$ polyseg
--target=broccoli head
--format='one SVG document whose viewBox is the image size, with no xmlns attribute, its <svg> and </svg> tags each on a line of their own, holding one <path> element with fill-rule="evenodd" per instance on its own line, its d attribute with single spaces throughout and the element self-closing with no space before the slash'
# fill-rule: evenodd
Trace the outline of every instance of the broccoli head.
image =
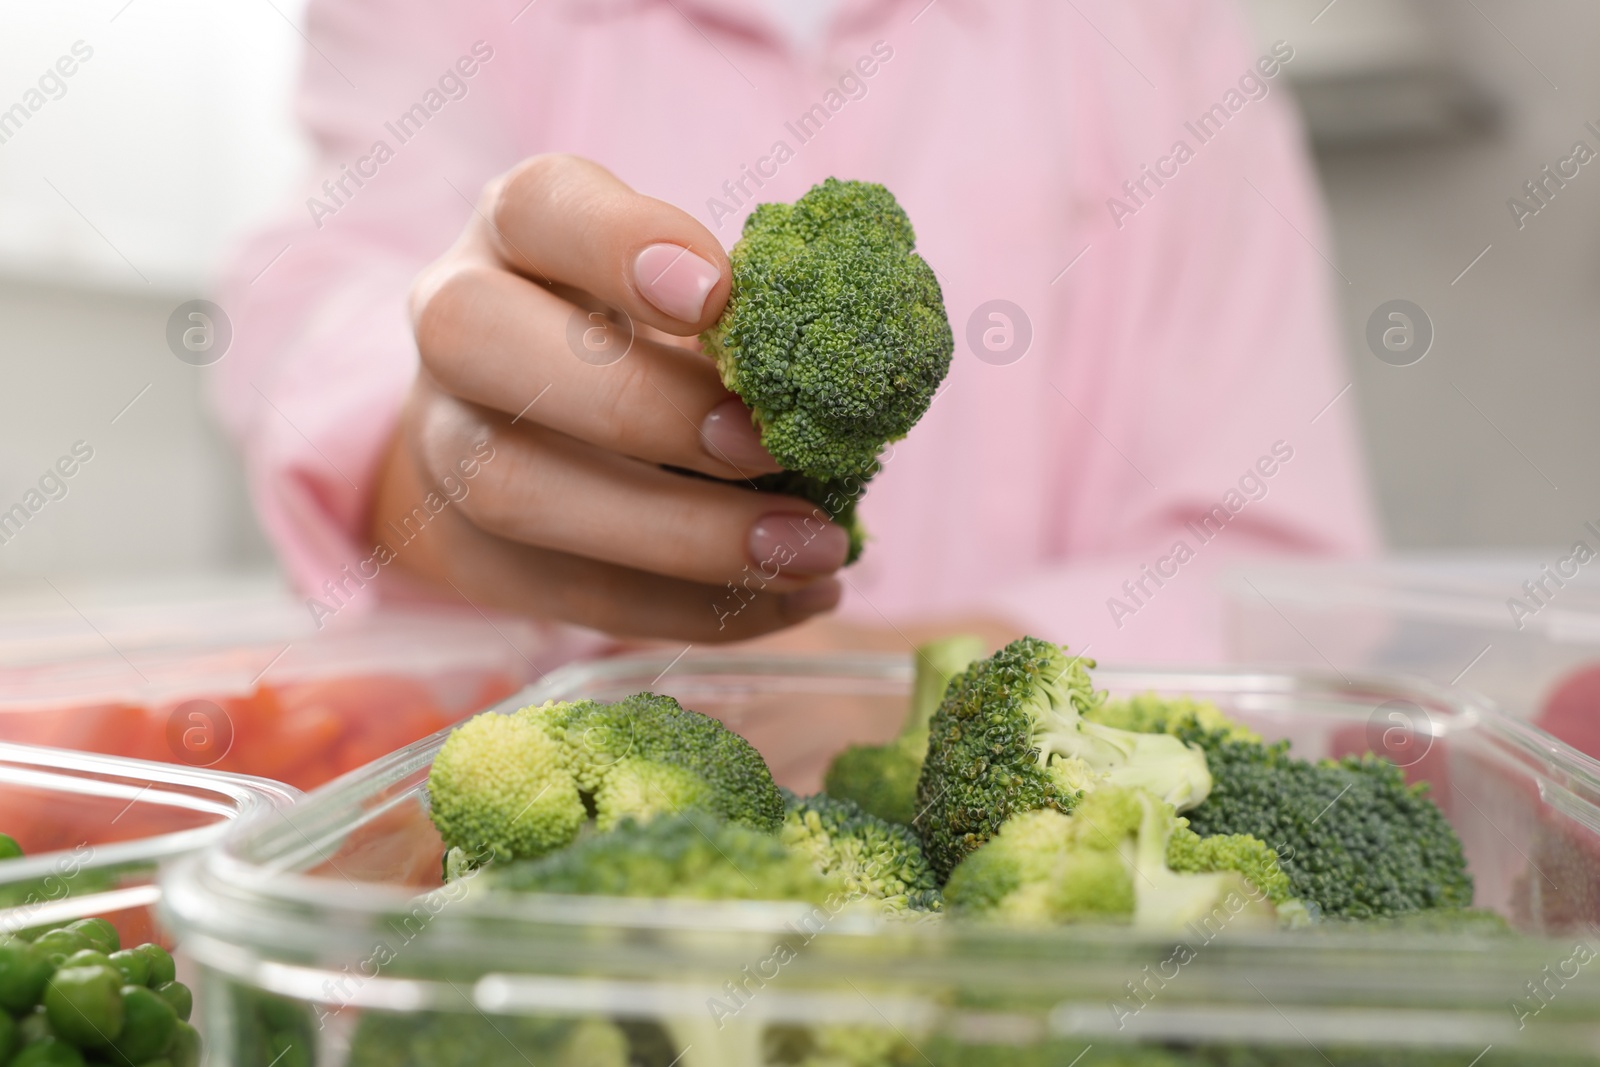
<svg viewBox="0 0 1600 1067">
<path fill-rule="evenodd" d="M 696 811 L 662 816 L 644 823 L 625 817 L 612 832 L 587 834 L 565 849 L 543 857 L 492 867 L 481 878 L 486 889 L 567 894 L 714 900 L 758 900 L 824 902 L 831 895 L 844 892 L 843 878 L 818 873 L 808 856 L 789 848 L 773 835 Z"/>
<path fill-rule="evenodd" d="M 622 819 L 631 817 L 644 821 L 661 814 L 691 809 L 717 810 L 715 789 L 706 781 L 684 767 L 628 755 L 616 761 L 602 778 L 592 796 L 597 828 L 603 831 L 613 829 Z"/>
<path fill-rule="evenodd" d="M 606 829 L 624 816 L 703 807 L 723 819 L 775 833 L 784 818 L 783 800 L 762 757 L 745 739 L 711 717 L 682 708 L 673 697 L 642 692 L 611 704 L 585 701 L 523 709 L 516 716 L 536 724 L 562 742 L 580 790 L 594 795 L 599 828 Z"/>
<path fill-rule="evenodd" d="M 756 206 L 731 254 L 733 287 L 722 319 L 702 337 L 727 386 L 750 405 L 768 451 L 786 469 L 825 479 L 871 476 L 883 444 L 902 438 L 924 413 L 948 369 L 955 345 L 935 273 L 914 251 L 914 228 L 892 194 L 881 185 L 829 178 L 792 204 L 770 203 Z"/>
<path fill-rule="evenodd" d="M 778 1025 L 768 1027 L 763 1034 L 761 1067 L 911 1067 L 927 1063 L 910 1039 L 900 1032 L 888 1027 L 864 1025 L 831 1025 L 811 1027 Z"/>
<path fill-rule="evenodd" d="M 1026 636 L 973 665 L 953 681 L 930 725 L 929 747 L 918 786 L 916 824 L 933 868 L 945 877 L 965 855 L 983 845 L 1011 816 L 1039 808 L 1068 813 L 1083 793 L 1106 784 L 1145 788 L 1182 810 L 1204 799 L 1212 783 L 1203 751 L 1171 735 L 1135 733 L 1091 722 L 1084 715 L 1103 701 L 1104 695 L 1093 690 L 1087 670 L 1094 662 L 1069 655 L 1064 647 Z"/>
<path fill-rule="evenodd" d="M 984 654 L 985 643 L 978 636 L 961 634 L 930 642 L 917 648 L 915 656 L 915 676 L 909 712 L 900 734 L 885 745 L 851 745 L 838 754 L 831 763 L 824 778 L 824 792 L 833 797 L 852 801 L 869 813 L 891 822 L 909 825 L 915 816 L 917 783 L 928 746 L 928 722 L 941 702 L 952 678 Z"/>
<path fill-rule="evenodd" d="M 1195 728 L 1183 734 L 1206 749 L 1215 784 L 1208 799 L 1187 814 L 1191 829 L 1202 837 L 1221 834 L 1245 834 L 1266 843 L 1276 854 L 1296 896 L 1328 918 L 1368 919 L 1433 908 L 1469 908 L 1474 889 L 1459 839 L 1427 793 L 1426 783 L 1408 786 L 1400 769 L 1373 756 L 1311 762 L 1289 757 L 1287 742 L 1265 745 Z"/>
<path fill-rule="evenodd" d="M 1287 1044 L 1268 1044 L 1257 1041 L 1197 1044 L 1187 1041 L 1158 1044 L 1113 1044 L 1100 1040 L 1087 1045 L 1082 1038 L 1055 1039 L 1028 1046 L 970 1043 L 957 1037 L 938 1035 L 920 1044 L 929 1061 L 941 1067 L 1060 1067 L 1076 1063 L 1081 1067 L 1305 1067 L 1309 1062 L 1321 1067 L 1462 1067 L 1472 1055 L 1462 1056 L 1458 1048 L 1385 1043 L 1380 1039 L 1352 1035 L 1350 1045 L 1317 1044 L 1314 1051 L 1303 1041 Z M 1596 1067 L 1596 1058 L 1589 1052 L 1547 1053 L 1520 1046 L 1508 1048 L 1494 1045 L 1480 1057 L 1474 1067 Z"/>
<path fill-rule="evenodd" d="M 1045 808 L 1019 814 L 1002 826 L 996 837 L 961 861 L 946 885 L 947 901 L 954 912 L 1019 923 L 1052 924 L 1087 921 L 1129 921 L 1141 929 L 1170 933 L 1191 924 L 1218 929 L 1239 920 L 1255 925 L 1277 921 L 1269 896 L 1235 869 L 1219 868 L 1199 872 L 1174 870 L 1168 863 L 1169 843 L 1181 824 L 1171 806 L 1143 789 L 1107 785 L 1088 794 L 1070 815 Z"/>
<path fill-rule="evenodd" d="M 1183 1052 L 1158 1046 L 1107 1043 L 1100 1040 L 1090 1044 L 1078 1039 L 1053 1039 L 1029 1045 L 1009 1044 L 979 1044 L 956 1036 L 934 1035 L 924 1046 L 930 1061 L 942 1067 L 1071 1067 L 1075 1064 L 1079 1067 L 1270 1067 L 1248 1056 L 1250 1049 L 1239 1060 L 1214 1061 L 1194 1058 Z"/>
<path fill-rule="evenodd" d="M 1519 936 L 1506 918 L 1497 912 L 1484 908 L 1436 908 L 1401 913 L 1376 919 L 1356 920 L 1337 919 L 1320 924 L 1320 928 L 1331 933 L 1356 927 L 1368 933 L 1390 933 L 1402 935 L 1446 935 L 1499 938 Z"/>
<path fill-rule="evenodd" d="M 906 826 L 890 823 L 862 810 L 854 803 L 820 794 L 805 799 L 789 794 L 786 798 L 788 812 L 779 837 L 786 845 L 810 857 L 820 873 L 841 877 L 851 898 L 878 900 L 887 914 L 938 910 L 942 905 L 936 878 L 923 855 L 917 836 Z"/>
<path fill-rule="evenodd" d="M 608 830 L 626 816 L 642 820 L 664 813 L 698 809 L 772 833 L 783 823 L 783 801 L 763 760 L 750 744 L 714 719 L 682 708 L 671 698 L 643 692 L 611 705 L 587 700 L 526 708 L 510 716 L 486 712 L 454 730 L 435 759 L 428 783 L 433 820 L 450 852 L 446 867 L 456 872 L 489 854 L 506 860 L 542 856 L 573 841 L 592 814 L 598 829 Z"/>
<path fill-rule="evenodd" d="M 1221 731 L 1233 740 L 1260 741 L 1259 735 L 1242 724 L 1227 717 L 1214 703 L 1185 696 L 1163 697 L 1153 693 L 1142 693 L 1123 698 L 1109 700 L 1085 712 L 1085 717 L 1103 725 L 1136 732 L 1175 734 L 1195 728 L 1208 732 Z"/>
<path fill-rule="evenodd" d="M 831 763 L 824 777 L 823 788 L 828 795 L 852 801 L 865 811 L 896 824 L 909 825 L 916 815 L 916 792 L 926 748 L 926 734 L 919 747 L 914 739 L 903 734 L 884 745 L 851 745 L 840 752 Z"/>
<path fill-rule="evenodd" d="M 891 193 L 881 185 L 829 178 L 792 204 L 770 203 L 755 207 L 731 253 L 732 288 L 722 319 L 701 336 L 706 352 L 715 358 L 724 384 L 750 406 L 764 445 L 787 473 L 758 483 L 759 488 L 796 493 L 821 505 L 848 529 L 864 483 L 878 471 L 878 454 L 885 444 L 903 438 L 928 408 L 949 367 L 955 342 L 933 270 L 915 252 L 912 224 Z"/>
<path fill-rule="evenodd" d="M 349 1067 L 526 1067 L 532 1054 L 551 1067 L 630 1067 L 630 1045 L 623 1030 L 604 1019 L 562 1019 L 503 1016 L 493 1019 L 463 1004 L 468 1010 L 453 1012 L 392 1013 L 363 1010 L 354 1033 L 346 1062 Z"/>
<path fill-rule="evenodd" d="M 532 724 L 516 717 L 487 713 L 474 717 L 454 730 L 436 756 L 428 779 L 432 819 L 447 847 L 478 855 L 488 852 L 505 857 L 536 856 L 570 843 L 588 816 L 560 743 Z"/>
<path fill-rule="evenodd" d="M 1234 871 L 1243 875 L 1280 909 L 1294 900 L 1291 883 L 1279 864 L 1277 854 L 1263 840 L 1244 834 L 1221 834 L 1202 838 L 1189 827 L 1189 820 L 1180 817 L 1168 843 L 1166 863 L 1175 871 L 1200 873 Z"/>
<path fill-rule="evenodd" d="M 992 839 L 960 861 L 945 886 L 946 901 L 953 913 L 1037 924 L 1050 924 L 1072 920 L 1125 918 L 1134 912 L 1133 874 L 1121 851 L 1138 829 L 1143 810 L 1129 790 L 1105 789 L 1087 795 L 1070 816 L 1048 808 L 1022 812 L 1006 822 Z"/>
<path fill-rule="evenodd" d="M 657 1054 L 654 1059 L 638 1058 L 639 1067 L 913 1067 L 927 1062 L 903 1033 L 889 1027 L 849 1024 L 808 1026 L 766 1023 L 735 1018 L 712 1019 L 697 1015 L 667 1019 L 666 1029 L 670 1037 L 669 1049 L 683 1049 L 671 1058 Z"/>
<path fill-rule="evenodd" d="M 1133 854 L 1135 878 L 1135 925 L 1142 929 L 1171 932 L 1193 925 L 1213 933 L 1224 925 L 1273 926 L 1277 921 L 1276 912 L 1266 890 L 1251 883 L 1241 872 L 1224 866 L 1200 872 L 1175 871 L 1167 863 L 1172 838 L 1180 823 L 1172 807 L 1143 790 L 1135 790 L 1143 810 Z"/>
</svg>

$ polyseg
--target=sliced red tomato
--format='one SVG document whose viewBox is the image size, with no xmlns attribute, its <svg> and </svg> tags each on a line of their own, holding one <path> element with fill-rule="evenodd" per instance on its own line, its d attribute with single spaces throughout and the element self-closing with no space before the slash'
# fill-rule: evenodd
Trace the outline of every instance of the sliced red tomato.
<svg viewBox="0 0 1600 1067">
<path fill-rule="evenodd" d="M 1535 721 L 1536 725 L 1588 755 L 1600 757 L 1600 665 L 1590 665 L 1569 673 L 1552 689 Z"/>
</svg>

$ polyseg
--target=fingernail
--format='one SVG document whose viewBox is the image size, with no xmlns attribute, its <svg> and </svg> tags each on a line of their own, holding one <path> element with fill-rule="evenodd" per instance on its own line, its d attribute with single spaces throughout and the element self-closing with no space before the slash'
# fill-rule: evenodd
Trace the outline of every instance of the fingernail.
<svg viewBox="0 0 1600 1067">
<path fill-rule="evenodd" d="M 700 319 L 708 295 L 720 278 L 720 271 L 716 266 L 682 246 L 666 243 L 649 245 L 638 253 L 633 266 L 635 281 L 642 294 L 659 310 L 683 322 L 695 322 Z"/>
<path fill-rule="evenodd" d="M 748 546 L 752 559 L 763 567 L 776 566 L 780 573 L 794 575 L 822 575 L 831 573 L 843 565 L 849 550 L 849 535 L 839 526 L 808 514 L 776 513 L 759 518 L 750 529 Z"/>
<path fill-rule="evenodd" d="M 744 471 L 775 472 L 782 469 L 761 444 L 758 433 L 752 423 L 750 410 L 736 397 L 731 397 L 713 408 L 702 421 L 700 432 L 702 446 L 709 455 Z"/>
<path fill-rule="evenodd" d="M 819 580 L 792 592 L 783 594 L 781 613 L 787 620 L 798 621 L 835 608 L 841 599 L 842 587 L 837 580 L 829 578 Z"/>
</svg>

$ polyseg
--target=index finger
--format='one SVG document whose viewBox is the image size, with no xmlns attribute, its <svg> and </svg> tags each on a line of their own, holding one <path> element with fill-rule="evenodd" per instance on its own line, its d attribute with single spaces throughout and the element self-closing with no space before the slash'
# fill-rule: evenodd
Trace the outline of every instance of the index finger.
<svg viewBox="0 0 1600 1067">
<path fill-rule="evenodd" d="M 714 324 L 727 299 L 732 280 L 727 257 L 715 237 L 691 216 L 668 203 L 637 193 L 598 164 L 575 156 L 552 154 L 533 157 L 513 169 L 491 188 L 488 217 L 491 244 L 507 268 L 548 284 L 564 284 L 582 289 L 639 321 L 676 335 L 696 334 Z"/>
</svg>

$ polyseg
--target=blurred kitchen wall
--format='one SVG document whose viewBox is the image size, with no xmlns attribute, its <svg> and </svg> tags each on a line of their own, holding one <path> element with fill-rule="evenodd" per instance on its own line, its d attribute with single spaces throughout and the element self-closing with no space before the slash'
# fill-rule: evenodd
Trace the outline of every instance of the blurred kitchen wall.
<svg viewBox="0 0 1600 1067">
<path fill-rule="evenodd" d="M 202 390 L 209 369 L 177 360 L 166 341 L 168 318 L 180 303 L 203 294 L 218 256 L 265 208 L 287 195 L 309 157 L 289 114 L 290 91 L 298 66 L 300 0 L 205 4 L 189 0 L 96 0 L 68 5 L 26 0 L 0 14 L 0 436 L 0 512 L 22 499 L 76 445 L 93 455 L 64 480 L 65 496 L 47 503 L 20 532 L 0 545 L 0 582 L 37 587 L 39 577 L 143 577 L 152 573 L 268 566 L 272 558 L 250 512 L 237 461 L 205 411 Z M 31 110 L 22 120 L 4 113 L 19 102 Z"/>
<path fill-rule="evenodd" d="M 1600 155 L 1561 188 L 1549 181 L 1543 207 L 1523 187 L 1574 154 L 1576 141 L 1600 154 L 1600 68 L 1592 53 L 1600 34 L 1600 3 L 1572 0 L 1253 0 L 1262 34 L 1304 42 L 1300 92 L 1320 141 L 1319 161 L 1332 212 L 1347 349 L 1372 472 L 1391 545 L 1403 549 L 1571 545 L 1585 520 L 1600 518 L 1600 477 L 1592 460 L 1600 443 L 1600 358 Z M 1376 358 L 1367 336 L 1370 316 L 1391 300 L 1410 300 L 1425 312 L 1435 332 L 1431 352 L 1412 366 L 1395 366 Z M 1517 219 L 1507 203 L 1514 196 L 1539 212 Z"/>
<path fill-rule="evenodd" d="M 1505 202 L 1582 138 L 1600 150 L 1585 121 L 1600 123 L 1599 5 L 1585 0 L 1251 0 L 1263 40 L 1289 39 L 1298 53 L 1290 68 L 1311 119 L 1332 211 L 1338 278 L 1353 389 L 1340 401 L 1360 404 L 1369 462 L 1394 547 L 1539 546 L 1569 542 L 1594 509 L 1591 455 L 1600 452 L 1600 361 L 1594 357 L 1600 324 L 1600 165 L 1587 167 L 1519 230 Z M 286 110 L 301 43 L 291 0 L 204 4 L 189 0 L 95 0 L 66 6 L 31 0 L 7 5 L 0 42 L 0 109 L 18 100 L 81 41 L 94 52 L 0 149 L 0 511 L 16 501 L 80 440 L 94 451 L 55 499 L 0 550 L 0 583 L 271 565 L 269 553 L 251 518 L 237 463 L 204 410 L 201 391 L 208 370 L 175 359 L 165 333 L 177 304 L 204 294 L 214 258 L 249 221 L 289 192 L 306 156 Z M 1406 367 L 1380 361 L 1366 341 L 1368 319 L 1381 305 L 1402 298 L 1419 306 L 1435 333 L 1427 357 Z"/>
</svg>

